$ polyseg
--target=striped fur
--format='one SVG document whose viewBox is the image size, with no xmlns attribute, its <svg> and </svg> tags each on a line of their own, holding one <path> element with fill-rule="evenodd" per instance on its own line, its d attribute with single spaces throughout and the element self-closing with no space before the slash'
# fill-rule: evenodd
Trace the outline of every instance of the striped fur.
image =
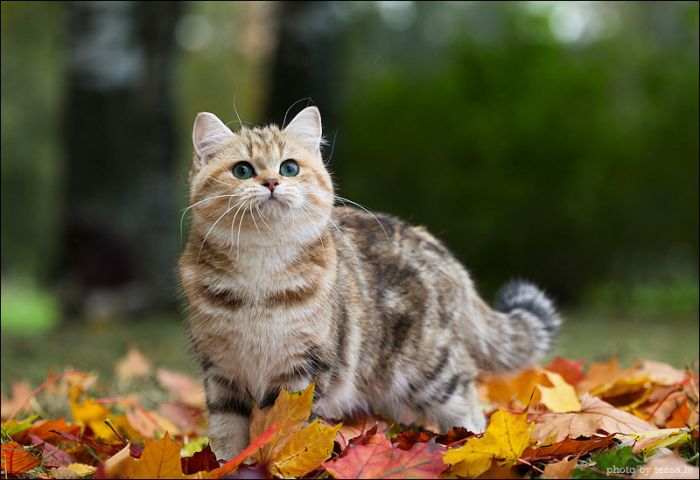
<svg viewBox="0 0 700 480">
<path fill-rule="evenodd" d="M 509 370 L 537 360 L 547 351 L 560 321 L 550 300 L 534 286 L 520 281 L 503 288 L 493 310 L 479 297 L 466 270 L 442 244 L 421 227 L 413 227 L 389 215 L 373 215 L 354 209 L 335 207 L 332 182 L 317 148 L 321 140 L 319 111 L 306 109 L 289 124 L 294 128 L 244 128 L 235 134 L 206 114 L 204 123 L 195 125 L 195 158 L 190 177 L 193 222 L 188 244 L 180 261 L 181 283 L 189 302 L 189 329 L 192 347 L 202 366 L 213 450 L 221 458 L 231 457 L 247 444 L 247 418 L 254 404 L 270 406 L 281 387 L 296 391 L 316 380 L 315 413 L 330 418 L 342 418 L 359 411 L 384 412 L 401 421 L 425 420 L 444 430 L 459 424 L 473 431 L 483 431 L 484 417 L 478 405 L 474 381 L 480 370 Z M 251 162 L 257 176 L 241 181 L 231 174 L 233 166 L 240 161 Z M 280 163 L 289 158 L 297 160 L 301 170 L 296 177 L 281 177 L 278 172 Z M 281 182 L 272 195 L 260 180 L 272 177 Z"/>
</svg>

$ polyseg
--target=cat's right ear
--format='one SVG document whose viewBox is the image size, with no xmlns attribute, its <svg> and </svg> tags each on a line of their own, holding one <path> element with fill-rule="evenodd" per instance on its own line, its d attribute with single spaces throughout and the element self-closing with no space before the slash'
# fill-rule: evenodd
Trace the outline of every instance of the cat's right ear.
<svg viewBox="0 0 700 480">
<path fill-rule="evenodd" d="M 213 113 L 201 112 L 196 116 L 193 128 L 192 138 L 195 151 L 201 162 L 206 162 L 213 155 L 217 152 L 221 145 L 233 136 L 232 131 L 217 117 Z"/>
</svg>

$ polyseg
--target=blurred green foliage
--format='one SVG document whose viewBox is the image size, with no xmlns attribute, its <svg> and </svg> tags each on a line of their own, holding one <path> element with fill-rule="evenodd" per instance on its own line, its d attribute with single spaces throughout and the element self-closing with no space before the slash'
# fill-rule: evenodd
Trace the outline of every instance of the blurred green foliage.
<svg viewBox="0 0 700 480">
<path fill-rule="evenodd" d="M 610 279 L 632 281 L 648 277 L 670 281 L 680 275 L 697 283 L 698 231 L 698 4 L 665 5 L 616 4 L 621 23 L 617 30 L 589 44 L 561 43 L 548 28 L 546 11 L 529 12 L 520 5 L 501 5 L 499 37 L 486 45 L 471 38 L 468 30 L 461 31 L 439 62 L 416 61 L 411 50 L 394 52 L 395 61 L 381 61 L 379 68 L 361 60 L 370 47 L 357 41 L 353 57 L 364 69 L 349 69 L 346 120 L 338 139 L 338 178 L 344 195 L 375 209 L 393 212 L 425 225 L 446 240 L 472 270 L 478 282 L 490 290 L 512 275 L 533 278 L 565 298 L 579 298 L 582 289 Z"/>
<path fill-rule="evenodd" d="M 698 209 L 698 4 L 694 2 L 576 4 L 532 2 L 329 2 L 327 9 L 343 21 L 342 83 L 330 86 L 337 94 L 338 124 L 326 124 L 327 137 L 333 141 L 331 164 L 341 194 L 374 210 L 386 211 L 426 226 L 449 245 L 469 268 L 482 291 L 489 293 L 510 276 L 534 279 L 562 300 L 614 305 L 632 312 L 671 309 L 690 318 L 697 315 Z M 2 279 L 29 285 L 45 285 L 56 262 L 64 197 L 62 138 L 66 71 L 64 4 L 2 3 Z M 177 118 L 179 170 L 172 173 L 184 209 L 192 117 L 197 111 L 212 110 L 235 127 L 234 101 L 244 121 L 262 119 L 274 42 L 274 8 L 267 4 L 199 2 L 188 4 L 177 31 L 177 53 L 173 77 L 174 111 Z"/>
</svg>

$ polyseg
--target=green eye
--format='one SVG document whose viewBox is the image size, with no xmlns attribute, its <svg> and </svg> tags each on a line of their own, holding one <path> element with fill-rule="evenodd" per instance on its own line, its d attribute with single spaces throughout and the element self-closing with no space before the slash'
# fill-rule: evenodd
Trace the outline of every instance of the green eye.
<svg viewBox="0 0 700 480">
<path fill-rule="evenodd" d="M 247 162 L 239 162 L 234 166 L 233 170 L 233 174 L 236 178 L 241 179 L 248 179 L 254 176 L 255 172 L 252 166 Z"/>
<path fill-rule="evenodd" d="M 296 176 L 299 172 L 299 166 L 296 161 L 289 159 L 281 163 L 280 170 L 280 174 L 287 177 L 291 177 Z"/>
</svg>

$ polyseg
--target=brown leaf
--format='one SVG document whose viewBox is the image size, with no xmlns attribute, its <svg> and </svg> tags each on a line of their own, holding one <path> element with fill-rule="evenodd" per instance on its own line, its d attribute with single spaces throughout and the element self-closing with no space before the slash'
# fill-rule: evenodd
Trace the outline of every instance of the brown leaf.
<svg viewBox="0 0 700 480">
<path fill-rule="evenodd" d="M 557 462 L 546 465 L 543 473 L 542 478 L 553 479 L 557 479 L 570 478 L 578 462 L 579 454 L 569 459 L 564 459 Z"/>
<path fill-rule="evenodd" d="M 522 458 L 530 462 L 537 460 L 548 458 L 556 458 L 561 459 L 573 454 L 588 453 L 607 447 L 614 440 L 614 435 L 596 435 L 589 439 L 585 438 L 579 439 L 566 438 L 559 442 L 549 445 L 538 447 L 529 447 L 522 453 Z"/>
<path fill-rule="evenodd" d="M 597 398 L 586 394 L 581 397 L 582 408 L 580 412 L 572 413 L 548 413 L 540 416 L 531 437 L 539 444 L 549 444 L 553 442 L 560 442 L 568 437 L 577 438 L 581 436 L 590 437 L 601 431 L 611 434 L 630 434 L 655 429 L 652 425 Z"/>
</svg>

